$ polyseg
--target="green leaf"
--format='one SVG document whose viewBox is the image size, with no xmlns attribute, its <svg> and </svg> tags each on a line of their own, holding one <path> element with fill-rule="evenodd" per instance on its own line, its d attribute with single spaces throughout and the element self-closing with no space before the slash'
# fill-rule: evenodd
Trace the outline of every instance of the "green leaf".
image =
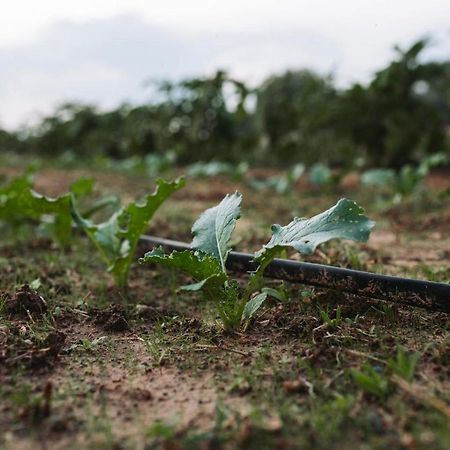
<svg viewBox="0 0 450 450">
<path fill-rule="evenodd" d="M 39 277 L 35 279 L 29 284 L 29 285 L 31 289 L 35 291 L 39 290 L 42 285 L 41 279 Z"/>
<path fill-rule="evenodd" d="M 75 221 L 87 234 L 99 250 L 118 286 L 123 287 L 127 284 L 129 270 L 136 246 L 141 235 L 147 228 L 152 217 L 161 204 L 173 193 L 184 186 L 184 180 L 180 179 L 173 182 L 167 182 L 163 180 L 157 180 L 157 188 L 152 194 L 148 195 L 142 203 L 134 202 L 116 212 L 107 221 L 97 225 L 81 216 L 74 206 L 72 212 Z"/>
<path fill-rule="evenodd" d="M 309 172 L 309 180 L 313 185 L 318 186 L 325 186 L 331 184 L 333 179 L 333 175 L 331 171 L 327 166 L 322 163 L 315 163 L 311 168 Z"/>
<path fill-rule="evenodd" d="M 285 285 L 280 285 L 282 286 L 278 289 L 267 287 L 262 288 L 261 291 L 265 293 L 269 296 L 274 298 L 282 302 L 287 300 L 288 298 L 287 292 L 285 287 L 283 286 Z"/>
<path fill-rule="evenodd" d="M 27 168 L 23 174 L 11 180 L 8 184 L 0 186 L 0 195 L 7 194 L 14 192 L 19 192 L 23 189 L 28 188 L 32 188 L 34 180 L 34 170 L 31 168 Z"/>
<path fill-rule="evenodd" d="M 94 180 L 90 178 L 79 178 L 71 184 L 69 189 L 72 194 L 77 198 L 85 197 L 86 196 L 92 193 L 94 189 Z"/>
<path fill-rule="evenodd" d="M 193 177 L 201 178 L 202 177 L 213 177 L 219 175 L 229 175 L 234 171 L 234 167 L 229 163 L 218 161 L 211 161 L 209 162 L 199 162 L 191 164 L 187 169 L 187 175 Z"/>
<path fill-rule="evenodd" d="M 382 398 L 386 396 L 389 390 L 389 384 L 388 380 L 384 375 L 377 372 L 374 367 L 368 364 L 365 364 L 362 371 L 352 368 L 350 371 L 352 376 L 354 380 L 362 389 L 368 393 Z"/>
<path fill-rule="evenodd" d="M 55 198 L 46 197 L 28 188 L 21 191 L 15 198 L 13 202 L 15 213 L 24 218 L 28 218 L 37 220 L 41 220 L 44 216 L 48 216 L 49 220 L 47 224 L 58 243 L 62 246 L 67 246 L 70 242 L 72 230 L 71 203 L 71 196 L 68 194 Z"/>
<path fill-rule="evenodd" d="M 168 255 L 164 253 L 162 247 L 158 247 L 145 254 L 144 257 L 139 259 L 139 263 L 157 263 L 180 270 L 190 275 L 197 282 L 183 289 L 194 291 L 201 289 L 205 289 L 213 295 L 217 295 L 222 289 L 224 284 L 227 280 L 227 275 L 223 272 L 219 263 L 213 256 L 199 251 L 194 252 L 190 250 L 179 252 L 175 251 Z"/>
<path fill-rule="evenodd" d="M 398 346 L 396 358 L 390 358 L 388 361 L 388 365 L 395 374 L 403 378 L 410 383 L 413 380 L 417 364 L 420 357 L 420 353 L 416 352 L 409 354 L 402 348 Z"/>
<path fill-rule="evenodd" d="M 287 193 L 293 188 L 295 184 L 301 177 L 305 171 L 305 166 L 300 163 L 295 165 L 284 174 L 276 180 L 274 188 L 277 193 L 282 195 Z"/>
<path fill-rule="evenodd" d="M 193 225 L 192 230 L 194 237 L 192 243 L 192 247 L 212 255 L 219 261 L 223 271 L 225 272 L 225 263 L 231 249 L 229 245 L 230 238 L 236 224 L 236 220 L 240 217 L 240 207 L 242 199 L 242 195 L 237 192 L 233 194 L 229 194 L 216 206 L 205 210 Z"/>
<path fill-rule="evenodd" d="M 281 175 L 277 175 L 265 178 L 265 179 L 250 178 L 247 182 L 249 186 L 257 190 L 270 189 L 274 189 L 277 193 L 282 195 L 288 193 L 294 186 L 296 182 L 300 179 L 303 174 L 305 170 L 305 166 L 299 163 L 295 165 L 290 169 Z"/>
<path fill-rule="evenodd" d="M 92 217 L 96 213 L 101 210 L 108 207 L 112 208 L 113 211 L 117 211 L 120 207 L 120 200 L 117 196 L 111 195 L 97 200 L 87 208 L 83 212 L 83 217 L 88 218 Z"/>
<path fill-rule="evenodd" d="M 371 169 L 364 172 L 361 176 L 361 182 L 363 186 L 367 187 L 390 188 L 395 185 L 396 177 L 395 171 L 392 169 Z"/>
<path fill-rule="evenodd" d="M 16 201 L 23 191 L 32 189 L 34 179 L 32 170 L 28 169 L 24 174 L 11 180 L 7 185 L 0 186 L 0 219 L 6 221 L 13 222 L 24 218 L 17 206 Z"/>
<path fill-rule="evenodd" d="M 70 243 L 72 227 L 71 206 L 71 198 L 68 194 L 55 198 L 47 197 L 37 193 L 32 189 L 33 183 L 33 171 L 29 169 L 21 176 L 13 180 L 8 185 L 0 187 L 0 219 L 13 223 L 19 223 L 29 219 L 37 221 L 42 221 L 57 242 L 62 246 L 66 246 Z M 90 181 L 86 180 L 79 180 L 73 184 L 75 190 L 80 193 L 84 190 L 88 189 Z"/>
<path fill-rule="evenodd" d="M 272 230 L 273 234 L 270 240 L 260 251 L 256 253 L 256 259 L 262 263 L 272 260 L 283 247 L 292 247 L 301 253 L 308 254 L 313 253 L 318 245 L 331 239 L 336 238 L 347 239 L 357 241 L 366 241 L 375 223 L 367 218 L 364 214 L 364 210 L 353 201 L 348 199 L 341 199 L 335 206 L 324 212 L 309 219 L 303 218 L 296 218 L 290 223 L 283 227 L 279 225 L 273 225 Z"/>
<path fill-rule="evenodd" d="M 442 152 L 438 152 L 427 157 L 423 159 L 419 166 L 418 165 L 417 171 L 420 176 L 425 177 L 429 173 L 432 168 L 440 166 L 445 164 L 449 162 L 449 156 Z"/>
<path fill-rule="evenodd" d="M 266 299 L 268 295 L 267 292 L 261 292 L 250 299 L 246 304 L 243 311 L 242 318 L 244 320 L 250 320 L 262 305 Z"/>
</svg>

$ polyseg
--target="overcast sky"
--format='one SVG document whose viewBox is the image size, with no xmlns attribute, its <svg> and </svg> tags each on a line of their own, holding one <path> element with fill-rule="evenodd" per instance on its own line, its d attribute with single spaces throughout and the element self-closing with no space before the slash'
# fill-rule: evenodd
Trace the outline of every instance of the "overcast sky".
<svg viewBox="0 0 450 450">
<path fill-rule="evenodd" d="M 427 35 L 433 37 L 433 46 L 428 52 L 428 58 L 450 58 L 450 0 L 444 0 L 340 0 L 220 0 L 79 0 L 75 1 L 33 0 L 15 0 L 3 4 L 0 16 L 0 125 L 10 128 L 34 120 L 64 101 L 80 101 L 93 103 L 103 108 L 113 107 L 124 101 L 145 102 L 150 93 L 144 86 L 144 80 L 204 75 L 221 68 L 251 83 L 255 83 L 272 73 L 291 68 L 309 67 L 323 73 L 334 73 L 339 85 L 368 80 L 370 75 L 393 57 L 392 45 L 409 46 L 415 39 Z"/>
</svg>

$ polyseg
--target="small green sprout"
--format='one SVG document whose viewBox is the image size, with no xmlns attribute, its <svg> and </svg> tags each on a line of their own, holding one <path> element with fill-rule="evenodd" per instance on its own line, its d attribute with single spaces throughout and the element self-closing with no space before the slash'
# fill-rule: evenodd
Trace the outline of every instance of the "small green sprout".
<svg viewBox="0 0 450 450">
<path fill-rule="evenodd" d="M 409 382 L 413 380 L 417 364 L 420 357 L 420 353 L 416 352 L 409 354 L 400 346 L 397 349 L 396 357 L 388 360 L 388 365 L 393 372 L 395 374 Z"/>
<path fill-rule="evenodd" d="M 355 369 L 351 369 L 351 374 L 356 384 L 366 392 L 366 393 L 382 398 L 386 397 L 389 391 L 389 380 L 384 374 L 368 363 L 367 363 L 362 366 L 362 371 Z"/>
</svg>

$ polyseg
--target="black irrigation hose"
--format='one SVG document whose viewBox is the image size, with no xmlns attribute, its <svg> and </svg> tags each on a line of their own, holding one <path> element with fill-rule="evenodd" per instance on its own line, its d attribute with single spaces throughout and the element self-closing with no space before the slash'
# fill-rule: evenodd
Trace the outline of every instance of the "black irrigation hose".
<svg viewBox="0 0 450 450">
<path fill-rule="evenodd" d="M 404 278 L 317 264 L 281 259 L 275 259 L 266 269 L 265 276 L 278 279 L 320 287 L 334 289 L 361 296 L 414 306 L 442 312 L 450 313 L 450 284 L 441 283 Z M 239 272 L 246 272 L 255 270 L 257 266 L 253 261 L 253 255 L 239 252 L 231 252 L 228 257 L 227 268 Z M 144 243 L 164 247 L 166 251 L 191 249 L 189 245 L 185 243 L 147 235 L 143 235 L 140 240 Z"/>
</svg>

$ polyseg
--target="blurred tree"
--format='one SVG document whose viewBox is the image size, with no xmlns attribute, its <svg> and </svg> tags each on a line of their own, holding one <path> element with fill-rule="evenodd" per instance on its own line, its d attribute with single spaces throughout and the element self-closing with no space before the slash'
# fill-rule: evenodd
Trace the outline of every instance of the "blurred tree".
<svg viewBox="0 0 450 450">
<path fill-rule="evenodd" d="M 348 134 L 351 140 L 364 152 L 369 165 L 399 167 L 410 162 L 416 162 L 428 154 L 449 149 L 444 126 L 449 120 L 449 102 L 443 99 L 442 94 L 449 86 L 448 69 L 445 64 L 433 62 L 427 63 L 420 62 L 419 57 L 427 44 L 428 40 L 420 40 L 405 51 L 396 48 L 398 58 L 376 74 L 372 82 L 366 88 L 357 83 L 347 91 L 342 93 L 335 120 L 337 126 L 342 134 Z"/>
<path fill-rule="evenodd" d="M 158 114 L 164 125 L 162 129 L 166 147 L 174 149 L 180 162 L 187 163 L 201 160 L 206 161 L 213 159 L 219 159 L 223 161 L 234 161 L 244 158 L 252 158 L 258 139 L 258 135 L 252 115 L 247 103 L 252 93 L 243 83 L 231 78 L 224 71 L 219 71 L 210 78 L 196 78 L 183 81 L 177 84 L 166 82 L 160 85 L 160 91 L 163 95 L 164 100 L 158 107 Z"/>
<path fill-rule="evenodd" d="M 352 156 L 348 154 L 352 148 L 350 144 L 336 134 L 333 120 L 338 94 L 333 85 L 331 77 L 322 77 L 308 70 L 294 71 L 289 71 L 281 75 L 271 77 L 260 87 L 258 97 L 258 118 L 267 137 L 267 154 L 271 161 L 276 163 L 289 164 L 299 161 L 310 164 L 318 161 L 327 162 L 340 162 Z"/>
<path fill-rule="evenodd" d="M 45 118 L 38 126 L 29 132 L 30 147 L 32 151 L 43 154 L 56 154 L 66 152 L 71 152 L 77 155 L 102 155 L 114 158 L 124 158 L 137 154 L 145 154 L 155 150 L 155 137 L 152 127 L 152 108 L 143 106 L 134 108 L 125 105 L 115 110 L 107 112 L 99 112 L 93 106 L 68 103 L 59 107 L 53 115 Z"/>
<path fill-rule="evenodd" d="M 17 133 L 11 132 L 5 130 L 0 128 L 0 151 L 9 151 L 22 152 L 24 149 L 24 144 L 19 138 Z"/>
<path fill-rule="evenodd" d="M 309 70 L 291 71 L 269 78 L 256 90 L 220 71 L 209 77 L 188 79 L 177 83 L 165 82 L 158 84 L 154 102 L 140 106 L 123 105 L 111 111 L 100 112 L 94 106 L 69 103 L 63 105 L 37 125 L 19 134 L 0 131 L 0 148 L 55 155 L 67 152 L 76 156 L 90 156 L 99 155 L 121 159 L 131 156 L 175 152 L 178 162 L 185 164 L 201 161 L 217 160 L 236 163 L 245 160 L 262 165 L 288 166 L 299 162 L 310 164 L 318 162 L 351 166 L 361 159 L 371 166 L 399 167 L 407 163 L 416 163 L 428 154 L 436 152 L 450 152 L 450 62 L 423 62 L 421 56 L 428 40 L 420 40 L 405 51 L 397 49 L 397 58 L 376 74 L 367 87 L 357 83 L 345 91 L 336 89 L 330 76 L 323 77 Z"/>
</svg>

